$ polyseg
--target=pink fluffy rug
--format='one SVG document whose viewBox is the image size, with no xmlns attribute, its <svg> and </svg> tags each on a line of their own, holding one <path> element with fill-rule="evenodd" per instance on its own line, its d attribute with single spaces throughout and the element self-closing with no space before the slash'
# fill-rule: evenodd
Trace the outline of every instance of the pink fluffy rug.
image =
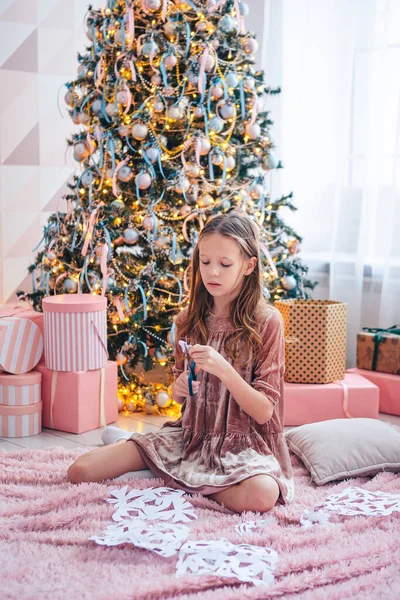
<svg viewBox="0 0 400 600">
<path fill-rule="evenodd" d="M 372 479 L 357 479 L 318 487 L 311 483 L 307 472 L 297 458 L 293 457 L 296 487 L 296 500 L 288 507 L 278 506 L 271 513 L 275 518 L 262 533 L 253 531 L 241 536 L 234 529 L 236 524 L 255 519 L 253 512 L 241 515 L 230 514 L 212 501 L 200 496 L 186 496 L 195 508 L 199 520 L 190 523 L 190 540 L 226 538 L 235 544 L 246 543 L 274 548 L 279 555 L 274 584 L 268 588 L 221 577 L 192 575 L 175 577 L 177 557 L 163 558 L 150 551 L 128 545 L 110 547 L 100 546 L 87 538 L 102 532 L 111 521 L 113 507 L 104 501 L 112 489 L 128 485 L 140 489 L 165 484 L 157 479 L 118 481 L 73 485 L 66 481 L 66 468 L 83 450 L 68 451 L 60 448 L 11 453 L 0 452 L 0 503 L 1 510 L 0 533 L 0 594 L 3 599 L 43 599 L 150 600 L 176 598 L 183 600 L 201 600 L 260 599 L 279 597 L 295 600 L 400 599 L 400 512 L 384 517 L 341 517 L 333 514 L 334 527 L 315 526 L 306 530 L 298 524 L 304 509 L 311 509 L 331 494 L 353 485 L 370 490 L 400 494 L 400 476 L 384 472 Z"/>
</svg>

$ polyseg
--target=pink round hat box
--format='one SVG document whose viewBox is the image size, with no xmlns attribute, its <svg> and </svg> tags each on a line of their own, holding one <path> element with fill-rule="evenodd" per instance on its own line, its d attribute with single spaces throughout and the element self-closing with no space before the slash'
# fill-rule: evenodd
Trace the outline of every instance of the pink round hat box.
<svg viewBox="0 0 400 600">
<path fill-rule="evenodd" d="M 49 370 L 64 371 L 84 371 L 101 369 L 106 366 L 108 357 L 107 350 L 107 297 L 89 294 L 62 294 L 44 298 L 42 304 L 44 315 L 45 341 L 45 365 Z"/>
<path fill-rule="evenodd" d="M 27 318 L 11 317 L 0 317 L 0 370 L 15 374 L 22 374 L 31 371 L 38 363 L 41 357 L 43 350 L 43 337 L 40 328 L 33 322 Z"/>
<path fill-rule="evenodd" d="M 32 372 L 20 375 L 16 375 L 0 373 L 0 436 L 5 437 L 14 438 L 31 436 L 39 434 L 42 429 L 41 375 L 40 372 L 32 371 Z"/>
</svg>

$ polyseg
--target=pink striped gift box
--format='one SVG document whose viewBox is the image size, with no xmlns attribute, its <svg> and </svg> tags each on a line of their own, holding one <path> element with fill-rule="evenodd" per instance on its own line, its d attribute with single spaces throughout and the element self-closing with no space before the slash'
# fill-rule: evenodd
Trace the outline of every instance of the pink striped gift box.
<svg viewBox="0 0 400 600">
<path fill-rule="evenodd" d="M 44 298 L 42 302 L 45 321 L 45 365 L 48 369 L 56 371 L 84 371 L 101 369 L 106 366 L 108 357 L 107 348 L 107 318 L 106 314 L 107 300 L 104 296 L 96 296 L 89 294 L 76 294 L 70 295 L 64 294 Z"/>
<path fill-rule="evenodd" d="M 40 372 L 32 371 L 32 372 L 20 375 L 16 375 L 0 373 L 0 405 L 15 406 L 25 406 L 33 404 L 37 404 L 41 402 L 41 382 L 42 376 Z"/>
<path fill-rule="evenodd" d="M 0 437 L 12 438 L 25 437 L 36 435 L 40 433 L 42 428 L 42 402 L 25 406 L 10 406 L 0 405 Z"/>
<path fill-rule="evenodd" d="M 0 370 L 15 374 L 20 374 L 29 372 L 37 365 L 41 357 L 43 350 L 43 337 L 39 327 L 29 319 L 14 317 L 2 317 L 0 320 Z"/>
<path fill-rule="evenodd" d="M 26 302 L 21 301 L 21 302 L 5 304 L 0 307 L 0 318 L 7 317 L 16 317 L 20 318 L 27 319 L 35 323 L 39 328 L 44 338 L 44 320 L 43 313 L 35 310 Z M 44 362 L 44 348 L 39 362 L 40 363 Z"/>
</svg>

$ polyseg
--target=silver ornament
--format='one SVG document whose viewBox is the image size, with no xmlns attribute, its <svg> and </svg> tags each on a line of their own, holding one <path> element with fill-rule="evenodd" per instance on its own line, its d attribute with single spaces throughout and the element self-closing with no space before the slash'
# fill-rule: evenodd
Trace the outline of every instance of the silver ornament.
<svg viewBox="0 0 400 600">
<path fill-rule="evenodd" d="M 146 149 L 146 155 L 150 161 L 151 162 L 153 163 L 157 161 L 159 156 L 159 151 L 157 147 L 153 146 L 152 146 Z"/>
<path fill-rule="evenodd" d="M 108 103 L 106 106 L 106 112 L 109 117 L 113 118 L 118 116 L 119 112 L 118 106 L 117 106 L 113 103 Z"/>
<path fill-rule="evenodd" d="M 122 236 L 124 240 L 127 244 L 132 244 L 136 243 L 139 239 L 139 233 L 135 230 L 131 228 L 126 228 L 128 229 L 125 229 Z"/>
<path fill-rule="evenodd" d="M 248 4 L 244 2 L 239 2 L 239 11 L 241 16 L 246 17 L 249 15 L 250 10 Z"/>
<path fill-rule="evenodd" d="M 129 182 L 133 177 L 133 173 L 131 168 L 125 165 L 119 169 L 117 173 L 117 177 L 120 181 L 125 182 Z"/>
<path fill-rule="evenodd" d="M 235 28 L 235 22 L 231 16 L 227 15 L 225 16 L 224 16 L 220 22 L 220 29 L 226 33 L 232 32 Z"/>
<path fill-rule="evenodd" d="M 280 281 L 282 286 L 285 290 L 290 291 L 296 288 L 297 284 L 295 277 L 290 275 L 285 275 L 287 276 L 282 277 Z"/>
<path fill-rule="evenodd" d="M 222 118 L 226 120 L 227 120 L 233 117 L 235 112 L 235 108 L 233 103 L 231 102 L 226 102 L 219 107 L 219 113 Z"/>
<path fill-rule="evenodd" d="M 238 86 L 239 82 L 237 75 L 233 72 L 228 72 L 225 77 L 225 81 L 228 86 L 228 87 L 235 88 Z"/>
<path fill-rule="evenodd" d="M 163 391 L 159 391 L 156 395 L 156 401 L 157 405 L 161 408 L 165 408 L 171 405 L 172 399 L 167 392 Z"/>
<path fill-rule="evenodd" d="M 144 56 L 148 57 L 151 53 L 156 54 L 158 51 L 158 45 L 152 40 L 147 42 L 142 46 L 142 47 L 141 51 Z"/>
<path fill-rule="evenodd" d="M 210 130 L 216 132 L 214 133 L 219 133 L 223 130 L 224 126 L 224 122 L 218 117 L 214 116 L 209 122 L 209 128 Z"/>
<path fill-rule="evenodd" d="M 64 282 L 64 288 L 65 292 L 70 293 L 75 293 L 77 290 L 77 282 L 70 278 L 67 278 Z"/>
<path fill-rule="evenodd" d="M 102 101 L 99 99 L 95 99 L 92 104 L 92 109 L 93 113 L 97 115 L 98 114 L 100 113 L 102 106 Z"/>
</svg>

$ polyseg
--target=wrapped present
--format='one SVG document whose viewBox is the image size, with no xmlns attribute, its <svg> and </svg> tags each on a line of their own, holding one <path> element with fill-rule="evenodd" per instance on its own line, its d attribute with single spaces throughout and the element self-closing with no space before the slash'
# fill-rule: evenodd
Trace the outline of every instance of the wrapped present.
<svg viewBox="0 0 400 600">
<path fill-rule="evenodd" d="M 377 418 L 379 409 L 379 388 L 367 379 L 356 373 L 346 373 L 344 379 L 327 384 L 301 384 L 284 382 L 284 426 L 295 426 L 333 419 L 339 419 L 356 417 Z"/>
<path fill-rule="evenodd" d="M 0 373 L 0 405 L 15 406 L 23 406 L 41 403 L 41 373 L 37 371 L 33 371 L 20 375 L 16 375 L 5 373 Z"/>
<path fill-rule="evenodd" d="M 343 379 L 346 368 L 346 332 L 347 304 L 328 300 L 301 300 L 290 299 L 276 301 L 274 305 L 282 314 L 285 326 L 285 382 L 324 384 Z"/>
<path fill-rule="evenodd" d="M 40 328 L 32 321 L 28 319 L 16 317 L 2 317 L 0 320 L 0 369 L 9 373 L 16 374 L 21 374 L 29 372 L 38 364 L 43 352 L 43 337 Z"/>
<path fill-rule="evenodd" d="M 400 415 L 400 376 L 392 374 L 375 371 L 365 370 L 354 368 L 347 371 L 349 373 L 357 373 L 370 381 L 378 387 L 380 391 L 379 396 L 379 412 L 396 415 Z"/>
<path fill-rule="evenodd" d="M 117 420 L 118 416 L 117 377 L 117 363 L 109 360 L 104 368 L 96 370 L 74 372 L 58 371 L 49 370 L 46 366 L 39 364 L 38 368 L 42 375 L 43 426 L 73 433 L 80 433 L 102 427 Z"/>
<path fill-rule="evenodd" d="M 365 370 L 369 370 L 395 374 L 400 376 L 400 325 L 395 325 L 387 329 L 373 328 L 363 328 L 362 332 L 357 334 L 357 368 Z"/>
<path fill-rule="evenodd" d="M 107 350 L 107 324 L 106 315 L 107 299 L 102 296 L 94 296 L 90 294 L 63 294 L 44 298 L 42 302 L 45 322 L 45 365 L 48 369 L 58 371 L 78 371 L 97 370 L 106 366 L 108 357 Z"/>
<path fill-rule="evenodd" d="M 30 304 L 18 302 L 13 304 L 11 303 L 0 306 L 0 319 L 4 317 L 16 317 L 30 320 L 36 325 L 38 326 L 44 339 L 44 317 L 42 312 L 37 311 L 32 308 Z M 43 350 L 39 362 L 40 363 L 44 362 L 44 345 Z"/>
</svg>

